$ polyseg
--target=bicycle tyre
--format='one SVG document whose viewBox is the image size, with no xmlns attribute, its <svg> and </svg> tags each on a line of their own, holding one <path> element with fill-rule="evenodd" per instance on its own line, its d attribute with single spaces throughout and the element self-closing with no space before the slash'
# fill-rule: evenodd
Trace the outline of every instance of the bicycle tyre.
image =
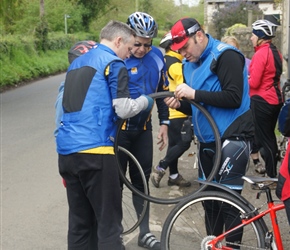
<svg viewBox="0 0 290 250">
<path fill-rule="evenodd" d="M 205 242 L 216 237 L 211 234 L 207 234 L 205 227 L 205 218 L 209 218 L 205 215 L 205 211 L 203 206 L 205 201 L 208 201 L 207 206 L 213 202 L 221 202 L 228 205 L 233 209 L 237 209 L 242 214 L 246 214 L 250 215 L 253 210 L 250 207 L 240 200 L 223 191 L 203 191 L 198 193 L 197 193 L 181 202 L 176 205 L 169 214 L 164 223 L 161 235 L 161 250 L 168 250 L 181 249 L 185 250 L 190 249 L 200 249 L 202 250 L 210 248 L 205 248 Z M 265 221 L 261 218 L 243 227 L 243 238 L 241 244 L 234 243 L 241 247 L 238 249 L 264 249 L 265 243 L 265 234 L 268 230 L 265 226 Z M 222 241 L 219 246 L 221 250 L 225 243 Z M 211 219 L 216 218 L 216 216 L 212 216 Z M 255 211 L 254 215 L 258 213 Z"/>
<path fill-rule="evenodd" d="M 146 210 L 148 206 L 148 201 L 144 200 L 142 213 L 137 218 L 136 212 L 134 206 L 132 202 L 132 191 L 129 189 L 127 190 L 123 188 L 122 193 L 122 205 L 123 215 L 122 224 L 124 229 L 122 235 L 126 235 L 132 233 L 139 226 L 145 215 Z M 148 189 L 147 185 L 146 178 L 143 171 L 141 166 L 136 158 L 126 149 L 120 146 L 117 149 L 127 154 L 135 163 L 141 175 L 143 182 L 145 193 L 148 194 Z M 122 181 L 125 182 L 129 182 L 129 178 L 128 177 L 120 176 Z M 127 187 L 128 183 L 127 185 L 124 185 Z"/>
<path fill-rule="evenodd" d="M 140 196 L 144 199 L 151 202 L 159 204 L 175 204 L 192 195 L 199 192 L 204 190 L 206 187 L 206 185 L 200 185 L 199 188 L 190 193 L 186 195 L 175 198 L 164 198 L 154 197 L 149 194 L 145 194 L 134 187 L 129 181 L 125 181 L 126 178 L 123 172 L 122 167 L 119 161 L 118 152 L 117 147 L 118 149 L 118 136 L 121 130 L 121 128 L 125 120 L 121 120 L 118 126 L 116 137 L 114 141 L 115 145 L 115 149 L 119 170 L 120 175 L 124 182 L 130 190 Z M 205 116 L 209 123 L 213 131 L 215 139 L 216 145 L 216 155 L 212 170 L 206 181 L 211 181 L 214 177 L 218 171 L 221 158 L 221 142 L 219 132 L 214 120 L 208 111 L 200 104 L 192 100 L 186 99 L 182 99 L 193 105 L 200 110 L 201 113 Z M 158 98 L 173 97 L 175 93 L 166 91 L 164 92 L 159 92 L 148 95 L 154 99 Z"/>
</svg>

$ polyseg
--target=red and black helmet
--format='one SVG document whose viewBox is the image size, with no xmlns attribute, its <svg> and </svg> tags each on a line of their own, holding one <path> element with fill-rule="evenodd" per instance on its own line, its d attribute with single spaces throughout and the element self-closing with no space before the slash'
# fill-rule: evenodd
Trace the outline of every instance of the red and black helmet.
<svg viewBox="0 0 290 250">
<path fill-rule="evenodd" d="M 90 40 L 86 40 L 84 41 L 80 41 L 73 45 L 68 52 L 68 58 L 70 65 L 74 59 L 82 55 L 83 54 L 87 53 L 90 49 L 95 48 L 97 44 L 95 41 Z"/>
</svg>

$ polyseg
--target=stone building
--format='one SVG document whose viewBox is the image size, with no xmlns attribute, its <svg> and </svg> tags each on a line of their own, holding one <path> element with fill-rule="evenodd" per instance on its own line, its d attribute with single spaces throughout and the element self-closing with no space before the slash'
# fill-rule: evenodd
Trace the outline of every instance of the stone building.
<svg viewBox="0 0 290 250">
<path fill-rule="evenodd" d="M 290 50 L 289 41 L 290 40 L 289 33 L 289 29 L 290 24 L 289 20 L 290 6 L 289 0 L 283 0 L 281 5 L 275 4 L 274 0 L 256 0 L 254 1 L 247 1 L 257 4 L 263 11 L 264 16 L 259 18 L 265 18 L 275 23 L 275 19 L 281 22 L 279 27 L 278 27 L 276 36 L 273 42 L 279 49 L 284 57 L 283 66 L 283 78 L 285 79 L 290 78 L 288 75 L 289 68 L 285 60 L 288 56 L 288 51 Z M 250 39 L 252 32 L 251 24 L 255 21 L 249 12 L 247 28 L 237 28 L 234 30 L 232 35 L 236 36 L 239 41 L 241 50 L 245 55 L 246 57 L 251 58 L 254 52 Z M 240 0 L 204 0 L 204 27 L 205 31 L 215 36 L 215 30 L 213 26 L 211 21 L 213 12 L 216 11 L 225 6 L 225 2 L 235 2 Z"/>
<path fill-rule="evenodd" d="M 211 26 L 211 22 L 212 16 L 215 11 L 217 11 L 225 6 L 225 3 L 242 1 L 240 0 L 205 0 L 204 3 L 204 22 L 205 30 L 210 31 Z M 282 12 L 282 6 L 277 4 L 275 4 L 274 0 L 255 0 L 253 1 L 247 1 L 255 4 L 263 11 L 264 15 L 273 16 L 277 16 L 279 19 Z M 248 24 L 249 26 L 252 22 L 250 12 L 249 11 L 248 20 Z"/>
</svg>

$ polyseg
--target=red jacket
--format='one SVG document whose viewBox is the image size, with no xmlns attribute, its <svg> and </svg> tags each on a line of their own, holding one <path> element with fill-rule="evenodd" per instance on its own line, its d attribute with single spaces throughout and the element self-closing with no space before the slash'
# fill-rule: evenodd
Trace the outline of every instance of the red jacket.
<svg viewBox="0 0 290 250">
<path fill-rule="evenodd" d="M 263 98 L 266 102 L 270 104 L 275 105 L 282 103 L 282 98 L 280 84 L 280 77 L 282 73 L 282 55 L 270 41 L 263 44 L 255 47 L 255 53 L 252 58 L 249 68 L 249 76 L 250 94 L 251 98 L 254 96 L 259 96 Z"/>
<path fill-rule="evenodd" d="M 287 151 L 279 171 L 278 182 L 276 190 L 276 193 L 277 197 L 284 201 L 290 198 L 290 164 L 289 160 L 290 148 L 290 141 L 288 141 Z"/>
</svg>

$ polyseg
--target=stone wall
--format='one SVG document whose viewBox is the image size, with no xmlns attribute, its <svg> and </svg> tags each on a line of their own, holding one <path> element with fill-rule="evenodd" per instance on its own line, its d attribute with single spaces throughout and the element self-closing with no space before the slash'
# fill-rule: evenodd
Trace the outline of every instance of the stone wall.
<svg viewBox="0 0 290 250">
<path fill-rule="evenodd" d="M 252 34 L 252 29 L 247 27 L 248 28 L 238 28 L 234 30 L 232 35 L 234 35 L 238 40 L 240 44 L 240 49 L 247 58 L 251 59 L 254 53 L 254 49 L 251 41 L 250 38 Z M 272 41 L 282 53 L 284 56 L 284 54 L 281 48 L 282 48 L 282 33 L 280 28 L 279 26 L 276 32 L 276 36 Z"/>
</svg>

